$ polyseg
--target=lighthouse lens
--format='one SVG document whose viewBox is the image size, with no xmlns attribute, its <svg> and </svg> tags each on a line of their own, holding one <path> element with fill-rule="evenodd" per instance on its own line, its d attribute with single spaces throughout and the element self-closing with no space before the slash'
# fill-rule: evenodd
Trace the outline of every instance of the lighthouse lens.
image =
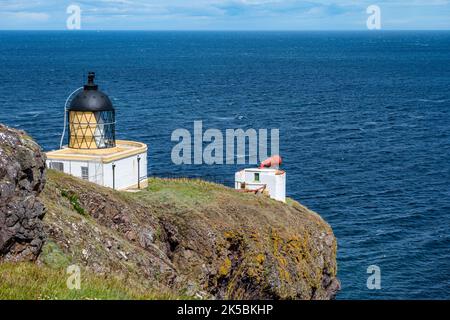
<svg viewBox="0 0 450 320">
<path fill-rule="evenodd" d="M 69 148 L 82 149 L 99 149 L 115 147 L 115 117 L 113 109 L 112 111 L 87 112 L 71 111 L 69 114 L 69 127 L 70 131 L 69 144 Z"/>
</svg>

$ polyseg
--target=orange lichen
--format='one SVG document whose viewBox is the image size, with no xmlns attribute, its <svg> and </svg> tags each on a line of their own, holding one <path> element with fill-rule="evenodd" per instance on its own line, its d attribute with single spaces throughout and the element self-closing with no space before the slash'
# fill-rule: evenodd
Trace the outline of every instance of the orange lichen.
<svg viewBox="0 0 450 320">
<path fill-rule="evenodd" d="M 222 265 L 220 266 L 219 271 L 219 276 L 223 277 L 227 276 L 230 271 L 232 265 L 231 261 L 229 257 L 226 257 Z"/>
</svg>

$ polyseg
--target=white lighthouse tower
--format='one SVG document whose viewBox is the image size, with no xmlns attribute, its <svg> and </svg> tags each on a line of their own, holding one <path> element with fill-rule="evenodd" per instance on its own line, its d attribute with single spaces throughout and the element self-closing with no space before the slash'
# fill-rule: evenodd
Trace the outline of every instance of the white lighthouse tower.
<svg viewBox="0 0 450 320">
<path fill-rule="evenodd" d="M 65 113 L 68 120 L 68 145 L 47 153 L 47 167 L 58 170 L 97 184 L 119 190 L 145 188 L 147 184 L 147 144 L 133 141 L 116 140 L 115 131 L 115 110 L 108 96 L 99 90 L 94 82 L 95 74 L 91 71 L 88 76 L 88 83 L 72 94 L 73 98 L 67 100 Z"/>
</svg>

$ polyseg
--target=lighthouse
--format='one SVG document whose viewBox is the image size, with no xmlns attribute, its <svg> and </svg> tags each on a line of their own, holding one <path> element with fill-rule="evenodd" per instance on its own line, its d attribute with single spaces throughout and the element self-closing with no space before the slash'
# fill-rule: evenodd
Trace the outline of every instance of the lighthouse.
<svg viewBox="0 0 450 320">
<path fill-rule="evenodd" d="M 70 95 L 66 102 L 64 130 L 60 149 L 47 152 L 47 167 L 60 171 L 103 186 L 119 190 L 139 189 L 147 187 L 147 145 L 141 142 L 122 140 L 116 140 L 115 123 L 116 125 L 115 110 L 111 101 L 107 95 L 100 90 L 95 82 L 95 73 L 89 71 L 87 83 L 83 87 L 78 89 Z M 61 145 L 67 129 L 67 146 Z"/>
</svg>

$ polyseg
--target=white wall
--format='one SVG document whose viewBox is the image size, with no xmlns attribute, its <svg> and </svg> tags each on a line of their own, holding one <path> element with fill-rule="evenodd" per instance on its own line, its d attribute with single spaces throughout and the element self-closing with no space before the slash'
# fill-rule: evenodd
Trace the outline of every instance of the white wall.
<svg viewBox="0 0 450 320">
<path fill-rule="evenodd" d="M 285 202 L 286 200 L 286 173 L 285 173 L 281 175 L 276 175 L 276 193 L 274 194 L 274 198 L 277 200 Z"/>
<path fill-rule="evenodd" d="M 113 163 L 115 166 L 114 172 L 115 182 L 114 187 L 118 190 L 125 189 L 138 184 L 138 154 L 130 157 L 118 160 L 104 165 L 104 185 L 108 187 L 113 188 Z M 141 159 L 139 163 L 140 171 L 141 181 L 147 177 L 147 153 L 143 153 L 139 155 Z"/>
<path fill-rule="evenodd" d="M 95 168 L 91 162 L 87 161 L 82 161 L 60 160 L 47 160 L 47 167 L 51 169 L 51 163 L 63 163 L 63 172 L 81 178 L 81 167 L 88 167 L 89 169 L 89 174 L 92 175 L 95 169 Z"/>
<path fill-rule="evenodd" d="M 147 157 L 147 153 L 144 153 L 139 156 L 141 156 L 140 165 L 140 177 L 141 181 L 145 180 L 148 178 L 147 165 L 148 164 Z"/>
<path fill-rule="evenodd" d="M 235 188 L 239 190 L 243 182 L 245 182 L 245 188 L 248 190 L 255 190 L 265 186 L 271 198 L 275 199 L 279 201 L 285 202 L 285 189 L 286 177 L 285 173 L 280 175 L 276 175 L 276 170 L 266 169 L 245 169 L 235 174 Z M 255 180 L 255 173 L 259 173 L 259 182 Z"/>
<path fill-rule="evenodd" d="M 133 156 L 117 160 L 111 163 L 100 163 L 92 161 L 51 160 L 47 160 L 47 166 L 51 168 L 51 162 L 61 162 L 64 166 L 64 172 L 80 178 L 82 177 L 81 171 L 81 167 L 88 167 L 89 173 L 89 181 L 108 187 L 113 188 L 114 185 L 117 190 L 125 189 L 134 186 L 138 184 L 138 155 Z M 140 176 L 141 182 L 147 179 L 147 153 L 145 152 L 139 155 L 141 159 L 139 163 L 140 171 Z M 113 182 L 113 164 L 115 164 L 115 185 Z"/>
</svg>

